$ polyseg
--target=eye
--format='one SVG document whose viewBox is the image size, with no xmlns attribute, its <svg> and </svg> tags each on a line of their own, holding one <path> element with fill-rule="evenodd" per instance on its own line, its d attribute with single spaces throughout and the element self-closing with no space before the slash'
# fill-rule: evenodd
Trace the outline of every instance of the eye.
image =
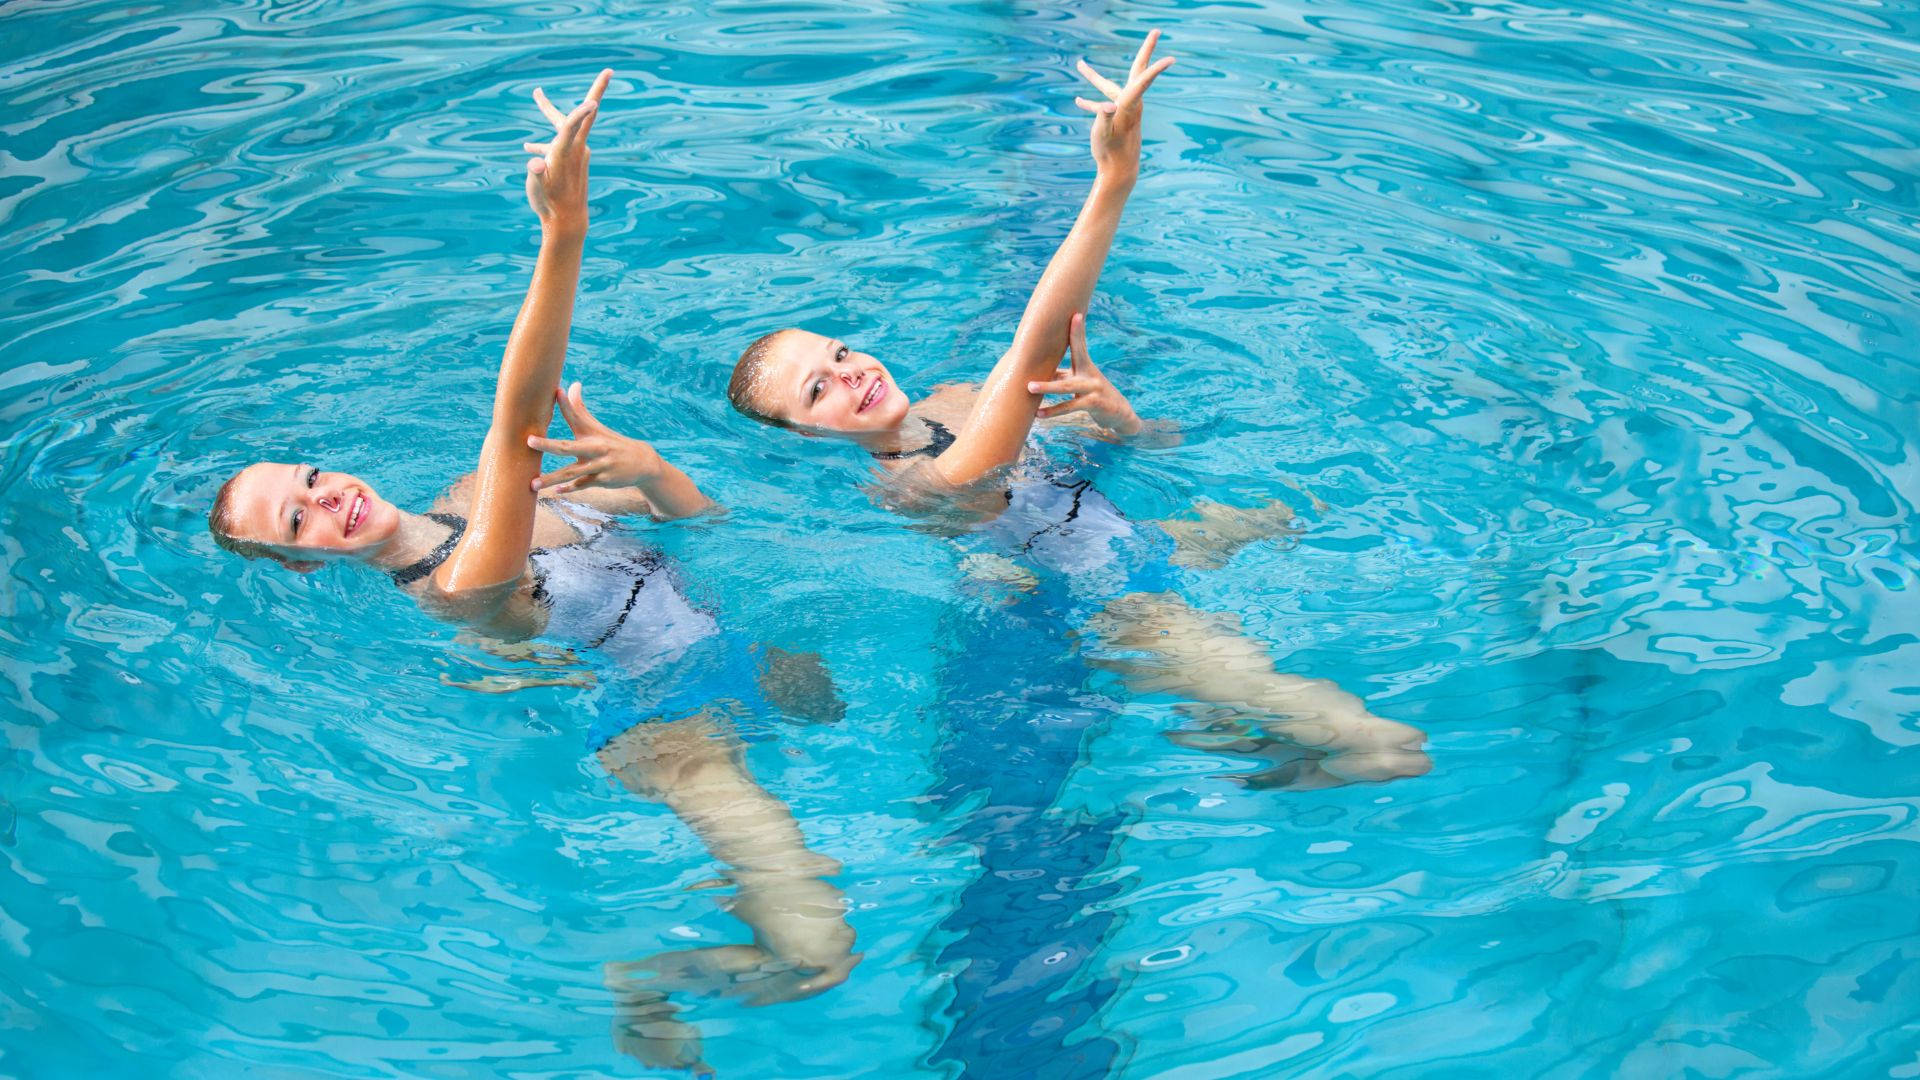
<svg viewBox="0 0 1920 1080">
<path fill-rule="evenodd" d="M 295 510 L 292 515 L 292 525 L 294 534 L 297 536 L 304 522 L 304 510 Z"/>
<path fill-rule="evenodd" d="M 826 380 L 822 379 L 814 382 L 811 386 L 809 391 L 808 400 L 809 404 L 815 403 L 823 391 Z"/>
<path fill-rule="evenodd" d="M 842 344 L 835 350 L 834 359 L 837 362 L 844 360 L 849 355 L 850 350 L 846 345 Z"/>
<path fill-rule="evenodd" d="M 309 488 L 314 488 L 319 471 L 317 467 L 310 467 L 309 471 L 306 478 L 306 486 Z"/>
</svg>

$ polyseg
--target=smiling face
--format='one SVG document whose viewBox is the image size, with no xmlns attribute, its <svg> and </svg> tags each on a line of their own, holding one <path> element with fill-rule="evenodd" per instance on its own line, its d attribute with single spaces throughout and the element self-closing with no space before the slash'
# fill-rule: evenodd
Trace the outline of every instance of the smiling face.
<svg viewBox="0 0 1920 1080">
<path fill-rule="evenodd" d="M 854 351 L 843 341 L 796 329 L 784 331 L 766 341 L 749 387 L 754 405 L 761 414 L 804 431 L 855 436 L 895 430 L 906 420 L 910 403 L 883 364 L 869 354 Z"/>
<path fill-rule="evenodd" d="M 367 484 L 348 474 L 326 472 L 307 464 L 257 463 L 237 473 L 224 489 L 214 512 L 214 529 L 243 552 L 258 551 L 304 573 L 333 558 L 368 558 L 392 539 L 401 522 L 400 510 L 379 497 Z"/>
</svg>

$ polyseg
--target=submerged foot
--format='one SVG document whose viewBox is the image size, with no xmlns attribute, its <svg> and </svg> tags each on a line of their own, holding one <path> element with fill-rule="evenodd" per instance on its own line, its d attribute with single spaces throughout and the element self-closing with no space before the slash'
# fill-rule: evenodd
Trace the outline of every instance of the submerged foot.
<svg viewBox="0 0 1920 1080">
<path fill-rule="evenodd" d="M 1176 707 L 1196 722 L 1164 734 L 1168 740 L 1186 749 L 1260 759 L 1270 766 L 1257 772 L 1234 774 L 1225 778 L 1254 790 L 1315 790 L 1355 783 L 1382 782 L 1422 775 L 1431 769 L 1430 759 L 1419 748 L 1423 738 L 1416 729 L 1374 717 L 1379 726 L 1369 733 L 1378 739 L 1341 749 L 1304 745 L 1286 733 L 1287 720 L 1234 707 L 1188 703 Z"/>
<path fill-rule="evenodd" d="M 616 1049 L 653 1069 L 689 1070 L 698 1077 L 712 1077 L 715 1071 L 703 1061 L 701 1039 L 696 1026 L 678 1018 L 678 1009 L 663 992 L 632 985 L 614 971 L 623 965 L 609 964 L 606 982 L 615 995 L 615 1015 L 612 1026 L 612 1039 Z"/>
<path fill-rule="evenodd" d="M 1298 532 L 1290 506 L 1275 498 L 1257 507 L 1241 508 L 1207 500 L 1197 501 L 1192 508 L 1192 517 L 1166 519 L 1158 523 L 1175 541 L 1176 549 L 1170 560 L 1174 565 L 1194 569 L 1217 570 L 1248 544 L 1261 540 L 1294 535 Z"/>
<path fill-rule="evenodd" d="M 767 645 L 760 659 L 757 680 L 763 695 L 781 711 L 801 722 L 812 724 L 836 723 L 845 717 L 846 707 L 819 655 L 811 652 L 793 652 Z"/>
</svg>

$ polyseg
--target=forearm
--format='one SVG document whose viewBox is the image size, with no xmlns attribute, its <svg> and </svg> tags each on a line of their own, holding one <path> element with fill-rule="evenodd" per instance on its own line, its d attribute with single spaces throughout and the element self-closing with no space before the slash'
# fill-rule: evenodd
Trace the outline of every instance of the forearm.
<svg viewBox="0 0 1920 1080">
<path fill-rule="evenodd" d="M 540 473 L 540 454 L 528 447 L 527 437 L 544 431 L 552 418 L 553 388 L 560 375 L 570 326 L 584 231 L 549 230 L 543 238 L 533 277 L 502 356 L 492 420 L 476 469 L 470 526 L 451 556 L 434 574 L 441 590 L 455 592 L 500 585 L 519 578 L 531 545 L 536 499 L 530 483 Z"/>
<path fill-rule="evenodd" d="M 506 345 L 497 382 L 492 428 L 523 445 L 526 435 L 544 433 L 552 417 L 553 393 L 563 368 L 575 301 L 585 235 L 584 223 L 577 227 L 550 226 L 545 229 L 531 283 Z M 537 464 L 539 455 L 530 453 L 530 460 Z"/>
<path fill-rule="evenodd" d="M 709 511 L 715 507 L 714 501 L 705 496 L 685 473 L 676 467 L 663 461 L 656 475 L 639 480 L 636 486 L 649 503 L 653 516 L 662 519 L 674 519 L 688 517 Z"/>
<path fill-rule="evenodd" d="M 984 381 L 966 425 L 951 448 L 935 462 L 939 474 L 950 483 L 965 484 L 1016 459 L 1043 397 L 1028 390 L 1027 382 L 1048 375 L 1067 347 L 1072 316 L 1086 308 L 1133 185 L 1131 173 L 1121 176 L 1104 175 L 1097 180 L 1068 235 L 1047 266 L 1028 303 L 1013 342 Z"/>
<path fill-rule="evenodd" d="M 1009 355 L 1019 359 L 1025 373 L 1040 374 L 1049 370 L 1067 348 L 1068 322 L 1074 313 L 1085 311 L 1107 257 L 1136 176 L 1131 172 L 1117 175 L 1104 174 L 1097 178 L 1070 232 L 1048 264 L 1034 290 L 1017 329 Z"/>
</svg>

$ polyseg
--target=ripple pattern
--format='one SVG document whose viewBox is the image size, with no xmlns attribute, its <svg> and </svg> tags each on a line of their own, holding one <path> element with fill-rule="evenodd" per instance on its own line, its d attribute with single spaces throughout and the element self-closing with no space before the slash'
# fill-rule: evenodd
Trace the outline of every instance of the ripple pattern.
<svg viewBox="0 0 1920 1080">
<path fill-rule="evenodd" d="M 339 570 L 296 579 L 215 552 L 200 522 L 215 484 L 254 456 L 318 457 L 419 502 L 471 462 L 496 358 L 534 249 L 515 178 L 534 85 L 564 96 L 600 65 L 620 72 L 596 132 L 595 205 L 572 363 L 603 416 L 654 441 L 734 510 L 659 538 L 742 634 L 824 654 L 850 707 L 847 721 L 754 744 L 752 768 L 836 860 L 866 961 L 832 994 L 767 1010 L 698 1003 L 711 1061 L 732 1076 L 1427 1076 L 1912 1075 L 1920 974 L 1920 706 L 1920 347 L 1920 12 L 1898 2 L 1602 0 L 1573 9 L 1522 2 L 978 5 L 503 3 L 38 0 L 0 8 L 0 814 L 0 1071 L 10 1075 L 624 1075 L 602 965 L 743 933 L 704 886 L 714 867 L 670 814 L 620 792 L 581 749 L 607 688 L 473 695 L 452 684 L 500 668 L 374 582 Z M 1332 679 L 1432 736 L 1433 774 L 1391 786 L 1271 793 L 1234 783 L 1252 764 L 1174 747 L 1172 702 L 1122 699 L 1077 659 L 1061 613 L 1020 609 L 1031 636 L 959 586 L 955 551 L 840 493 L 865 476 L 850 456 L 755 437 L 723 405 L 726 368 L 743 343 L 778 324 L 829 326 L 885 357 L 916 390 L 986 369 L 1090 177 L 1070 62 L 1111 63 L 1155 24 L 1181 62 L 1153 91 L 1144 175 L 1090 317 L 1095 353 L 1143 411 L 1181 425 L 1181 444 L 1106 454 L 1100 488 L 1140 520 L 1204 499 L 1299 502 L 1306 532 L 1185 580 L 1195 604 L 1236 613 L 1286 670 Z M 982 657 L 1053 647 L 1063 651 L 995 696 Z"/>
</svg>

